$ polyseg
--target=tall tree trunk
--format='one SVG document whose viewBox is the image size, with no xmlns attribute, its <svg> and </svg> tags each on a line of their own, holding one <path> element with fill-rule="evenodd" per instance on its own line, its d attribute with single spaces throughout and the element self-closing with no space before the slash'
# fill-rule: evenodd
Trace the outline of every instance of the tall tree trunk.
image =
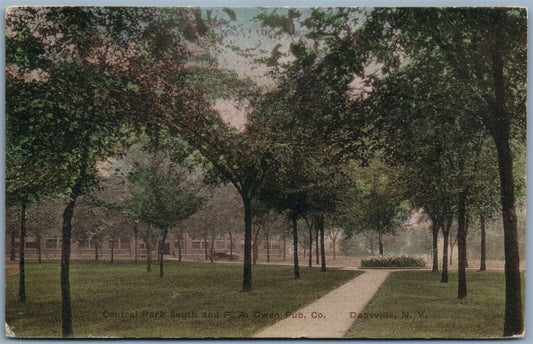
<svg viewBox="0 0 533 344">
<path fill-rule="evenodd" d="M 320 260 L 319 249 L 319 230 L 318 226 L 316 226 L 315 231 L 315 247 L 316 265 L 319 265 L 320 263 L 319 258 Z"/>
<path fill-rule="evenodd" d="M 464 229 L 465 236 L 465 244 L 466 242 L 468 233 L 469 225 L 469 216 L 470 215 L 466 214 L 465 219 L 465 231 Z M 469 266 L 469 259 L 468 250 L 466 251 L 465 260 L 465 268 L 468 268 Z"/>
<path fill-rule="evenodd" d="M 309 267 L 312 267 L 312 252 L 313 242 L 312 227 L 310 226 L 308 226 L 309 234 L 309 263 L 308 261 Z"/>
<path fill-rule="evenodd" d="M 336 260 L 336 237 L 332 239 L 333 247 L 333 259 Z"/>
<path fill-rule="evenodd" d="M 292 222 L 293 244 L 293 253 L 294 271 L 295 279 L 299 279 L 300 277 L 299 269 L 298 252 L 298 237 L 297 224 L 297 220 L 296 216 L 292 216 L 291 218 Z"/>
<path fill-rule="evenodd" d="M 204 237 L 204 246 L 205 256 L 205 260 L 206 260 L 210 259 L 208 257 L 208 248 L 207 233 Z"/>
<path fill-rule="evenodd" d="M 458 229 L 457 233 L 458 243 L 458 298 L 461 299 L 466 298 L 467 294 L 466 275 L 466 252 L 467 254 L 466 245 L 466 192 L 461 192 L 459 197 L 458 212 Z"/>
<path fill-rule="evenodd" d="M 163 232 L 162 238 L 161 240 L 159 252 L 160 256 L 160 278 L 162 278 L 164 274 L 164 260 L 165 246 L 166 240 L 168 233 L 168 228 L 165 228 Z"/>
<path fill-rule="evenodd" d="M 98 261 L 99 257 L 98 244 L 98 240 L 95 239 L 95 261 Z"/>
<path fill-rule="evenodd" d="M 42 262 L 42 249 L 41 245 L 42 243 L 42 239 L 41 235 L 37 235 L 37 240 L 38 258 L 38 263 L 41 264 Z"/>
<path fill-rule="evenodd" d="M 248 292 L 252 290 L 252 259 L 251 255 L 252 233 L 252 214 L 251 199 L 242 193 L 241 195 L 243 201 L 244 211 L 245 234 L 244 241 L 244 253 L 243 276 L 243 285 L 242 292 Z"/>
<path fill-rule="evenodd" d="M 233 242 L 232 233 L 230 232 L 228 232 L 230 239 L 230 261 L 233 261 L 234 260 L 233 253 Z"/>
<path fill-rule="evenodd" d="M 380 231 L 378 231 L 378 235 L 379 249 L 379 255 L 382 256 L 384 255 L 383 243 L 382 236 L 382 232 Z"/>
<path fill-rule="evenodd" d="M 321 215 L 318 218 L 318 223 L 320 234 L 320 239 L 321 259 L 321 271 L 324 272 L 326 271 L 326 256 L 325 252 L 324 231 L 324 217 L 325 216 Z"/>
<path fill-rule="evenodd" d="M 183 232 L 179 231 L 177 236 L 178 250 L 178 261 L 181 262 L 182 262 L 182 248 Z"/>
<path fill-rule="evenodd" d="M 72 320 L 72 314 L 71 299 L 69 275 L 70 262 L 71 244 L 72 219 L 77 198 L 81 192 L 81 180 L 85 177 L 82 171 L 82 177 L 75 184 L 72 190 L 69 201 L 63 212 L 61 262 L 61 269 L 60 273 L 61 279 L 62 315 L 62 337 L 73 337 Z M 84 171 L 84 166 L 81 170 Z"/>
<path fill-rule="evenodd" d="M 480 267 L 480 271 L 486 271 L 486 233 L 485 222 L 485 218 L 482 214 L 480 217 L 481 241 L 481 250 Z"/>
<path fill-rule="evenodd" d="M 16 259 L 16 253 L 15 249 L 16 241 L 16 232 L 17 231 L 13 230 L 10 232 L 11 240 L 11 245 L 10 260 L 13 261 Z"/>
<path fill-rule="evenodd" d="M 216 235 L 212 234 L 211 239 L 210 256 L 210 263 L 214 263 L 214 246 L 215 236 Z"/>
<path fill-rule="evenodd" d="M 21 201 L 20 218 L 20 231 L 19 254 L 19 302 L 23 303 L 26 301 L 25 284 L 25 247 L 26 225 L 26 214 L 27 200 L 24 196 Z"/>
<path fill-rule="evenodd" d="M 447 223 L 445 228 L 443 224 L 442 226 L 443 236 L 444 241 L 443 248 L 442 269 L 442 273 L 441 282 L 444 283 L 448 283 L 448 256 L 449 236 L 452 224 L 453 218 L 452 216 L 448 216 Z"/>
<path fill-rule="evenodd" d="M 110 262 L 113 263 L 114 261 L 114 247 L 115 241 L 113 238 L 111 241 L 111 257 Z"/>
<path fill-rule="evenodd" d="M 439 233 L 438 219 L 432 217 L 432 245 L 433 259 L 432 272 L 438 273 L 438 231 Z"/>
<path fill-rule="evenodd" d="M 493 65 L 494 99 L 492 116 L 488 123 L 488 127 L 495 142 L 497 150 L 501 190 L 501 200 L 504 231 L 505 272 L 506 286 L 504 336 L 510 336 L 523 333 L 524 328 L 522 310 L 520 265 L 515 204 L 513 166 L 512 155 L 509 143 L 510 139 L 510 119 L 505 110 L 505 85 L 503 71 L 503 62 L 501 50 L 505 44 L 503 36 L 504 24 L 501 17 L 501 10 L 493 9 L 491 13 L 491 24 L 490 28 L 491 40 L 491 53 Z"/>
<path fill-rule="evenodd" d="M 372 256 L 374 256 L 374 246 L 373 237 L 372 233 L 370 233 L 369 240 L 371 255 Z"/>
<path fill-rule="evenodd" d="M 270 231 L 269 228 L 266 232 L 266 246 L 267 258 L 267 262 L 270 262 Z"/>
<path fill-rule="evenodd" d="M 454 248 L 457 241 L 457 235 L 456 235 L 452 237 L 450 241 L 451 241 L 450 250 L 449 261 L 449 265 L 453 265 L 453 248 Z"/>
<path fill-rule="evenodd" d="M 146 255 L 147 259 L 147 271 L 149 272 L 151 271 L 152 259 L 151 254 L 152 249 L 151 245 L 152 237 L 152 232 L 151 225 L 149 225 L 149 232 L 147 236 L 146 243 L 145 241 L 147 253 Z"/>
<path fill-rule="evenodd" d="M 286 235 L 283 235 L 283 261 L 287 260 L 286 259 Z"/>
</svg>

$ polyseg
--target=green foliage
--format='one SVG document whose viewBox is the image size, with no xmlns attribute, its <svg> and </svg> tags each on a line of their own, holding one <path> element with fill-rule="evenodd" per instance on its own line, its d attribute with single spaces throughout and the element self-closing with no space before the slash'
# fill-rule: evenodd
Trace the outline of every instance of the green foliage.
<svg viewBox="0 0 533 344">
<path fill-rule="evenodd" d="M 18 23 L 7 23 L 15 26 L 17 33 L 14 37 L 8 36 L 6 38 L 6 45 L 5 49 L 6 55 L 6 62 L 11 63 L 16 65 L 24 71 L 28 71 L 40 67 L 43 62 L 42 58 L 45 51 L 42 42 L 35 37 L 27 23 L 20 22 Z"/>
<path fill-rule="evenodd" d="M 203 200 L 191 192 L 184 190 L 179 179 L 158 171 L 156 166 L 150 165 L 140 165 L 130 174 L 129 179 L 136 187 L 132 192 L 132 198 L 126 202 L 125 207 L 130 214 L 135 218 L 161 229 L 167 229 L 196 212 L 201 205 Z"/>
<path fill-rule="evenodd" d="M 183 82 L 187 87 L 197 91 L 204 95 L 209 102 L 214 102 L 219 99 L 228 99 L 247 104 L 254 101 L 254 98 L 258 96 L 259 91 L 254 81 L 247 79 L 240 79 L 235 71 L 222 70 L 213 66 L 204 65 L 202 66 L 196 66 L 187 68 L 181 77 Z"/>
<path fill-rule="evenodd" d="M 255 19 L 261 22 L 262 26 L 275 30 L 277 35 L 282 34 L 287 34 L 291 35 L 295 34 L 295 25 L 294 20 L 300 17 L 300 13 L 295 9 L 287 9 L 287 15 L 275 13 L 278 12 L 275 10 L 269 13 L 263 12 L 256 16 Z"/>
<path fill-rule="evenodd" d="M 422 258 L 418 258 L 406 256 L 393 257 L 387 256 L 388 257 L 370 258 L 366 259 L 362 259 L 361 263 L 361 267 L 366 268 L 377 267 L 381 267 L 385 268 L 388 267 L 392 268 L 405 267 L 425 267 L 425 262 Z"/>
<path fill-rule="evenodd" d="M 374 159 L 368 166 L 360 167 L 353 163 L 346 166 L 346 170 L 355 185 L 351 194 L 344 199 L 343 205 L 339 214 L 339 222 L 349 237 L 363 231 L 371 230 L 381 234 L 394 233 L 399 229 L 401 229 L 403 224 L 408 217 L 408 211 L 402 203 L 403 198 L 398 189 L 395 172 L 393 168 L 387 166 L 378 159 Z"/>
<path fill-rule="evenodd" d="M 46 80 L 27 82 L 14 77 L 7 77 L 6 88 L 7 102 L 6 106 L 7 188 L 8 199 L 20 197 L 22 193 L 34 198 L 43 196 L 54 197 L 68 192 L 80 175 L 88 176 L 81 182 L 84 190 L 95 184 L 95 162 L 115 151 L 121 144 L 123 123 L 119 120 L 120 110 L 126 111 L 121 102 L 121 94 L 124 94 L 124 83 L 120 80 L 100 73 L 92 67 L 71 63 L 59 66 L 52 77 Z"/>
</svg>

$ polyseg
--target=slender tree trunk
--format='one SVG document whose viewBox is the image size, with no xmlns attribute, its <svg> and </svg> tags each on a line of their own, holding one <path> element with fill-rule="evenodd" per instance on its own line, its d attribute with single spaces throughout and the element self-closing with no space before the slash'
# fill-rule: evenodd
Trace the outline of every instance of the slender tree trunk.
<svg viewBox="0 0 533 344">
<path fill-rule="evenodd" d="M 210 263 L 214 263 L 214 245 L 215 237 L 214 233 L 211 237 L 211 241 L 210 256 Z"/>
<path fill-rule="evenodd" d="M 371 253 L 371 256 L 374 256 L 374 245 L 372 232 L 371 234 L 370 232 L 369 241 Z"/>
<path fill-rule="evenodd" d="M 41 264 L 42 262 L 42 249 L 41 245 L 42 243 L 42 239 L 41 235 L 37 235 L 37 239 L 38 257 L 38 263 Z"/>
<path fill-rule="evenodd" d="M 333 259 L 336 260 L 336 237 L 332 239 L 333 247 Z"/>
<path fill-rule="evenodd" d="M 81 180 L 84 178 L 80 178 L 73 187 L 69 202 L 65 208 L 63 214 L 61 260 L 61 270 L 60 274 L 61 278 L 62 314 L 62 337 L 73 337 L 72 320 L 72 312 L 70 286 L 69 275 L 70 262 L 71 244 L 72 219 L 77 198 L 81 191 Z M 82 171 L 85 170 L 83 166 Z"/>
<path fill-rule="evenodd" d="M 16 241 L 16 231 L 14 230 L 12 230 L 10 234 L 11 238 L 11 245 L 10 260 L 13 261 L 16 259 L 16 253 L 15 249 Z"/>
<path fill-rule="evenodd" d="M 442 225 L 444 242 L 443 249 L 442 270 L 442 275 L 441 282 L 444 283 L 448 283 L 448 254 L 449 238 L 449 234 L 450 232 L 453 219 L 452 217 L 449 217 L 447 221 L 446 228 Z"/>
<path fill-rule="evenodd" d="M 466 252 L 467 254 L 466 245 L 466 194 L 463 190 L 459 196 L 458 213 L 458 229 L 457 233 L 458 243 L 458 298 L 461 299 L 466 298 L 467 294 L 466 273 Z"/>
<path fill-rule="evenodd" d="M 111 241 L 111 258 L 110 262 L 113 263 L 114 261 L 114 246 L 115 242 L 113 238 Z"/>
<path fill-rule="evenodd" d="M 182 248 L 183 232 L 180 231 L 177 236 L 178 250 L 178 261 L 181 262 L 182 262 Z"/>
<path fill-rule="evenodd" d="M 486 233 L 485 222 L 485 218 L 482 214 L 480 217 L 481 238 L 481 246 L 480 271 L 486 271 Z"/>
<path fill-rule="evenodd" d="M 315 231 L 315 247 L 316 265 L 319 265 L 320 263 L 319 258 L 320 260 L 319 249 L 319 230 L 318 226 L 316 226 Z"/>
<path fill-rule="evenodd" d="M 295 279 L 299 279 L 300 277 L 299 269 L 298 252 L 298 239 L 297 222 L 297 218 L 294 216 L 291 217 L 292 222 L 293 242 L 293 253 L 294 271 Z"/>
<path fill-rule="evenodd" d="M 147 236 L 147 239 L 145 243 L 146 244 L 147 256 L 147 272 L 149 272 L 151 271 L 152 259 L 151 255 L 152 251 L 151 244 L 151 235 L 152 237 L 151 229 L 151 225 L 149 225 L 149 232 Z"/>
<path fill-rule="evenodd" d="M 492 117 L 488 124 L 489 130 L 495 142 L 497 150 L 501 189 L 501 198 L 504 234 L 505 270 L 506 286 L 504 336 L 510 336 L 522 333 L 524 329 L 521 294 L 520 260 L 518 246 L 517 223 L 515 208 L 514 181 L 512 155 L 509 143 L 510 137 L 510 121 L 505 109 L 505 84 L 503 72 L 503 62 L 501 50 L 505 44 L 503 36 L 504 25 L 500 9 L 493 9 L 491 13 L 491 24 L 490 28 L 491 40 L 491 55 L 493 64 L 494 100 Z"/>
<path fill-rule="evenodd" d="M 230 241 L 230 261 L 233 261 L 234 260 L 233 253 L 233 241 L 232 234 L 231 232 L 227 232 L 229 233 Z"/>
<path fill-rule="evenodd" d="M 433 238 L 432 245 L 433 259 L 432 272 L 438 273 L 438 231 L 439 233 L 438 219 L 436 218 L 432 218 L 432 240 Z"/>
<path fill-rule="evenodd" d="M 324 216 L 320 215 L 317 222 L 319 229 L 320 235 L 320 239 L 321 259 L 321 271 L 324 272 L 326 271 L 326 256 L 325 252 L 324 231 Z"/>
<path fill-rule="evenodd" d="M 283 235 L 283 261 L 287 260 L 286 259 L 286 235 Z"/>
<path fill-rule="evenodd" d="M 466 242 L 468 233 L 469 225 L 469 218 L 468 214 L 466 214 L 465 219 L 465 231 L 464 229 L 465 236 L 465 244 Z M 469 266 L 469 259 L 468 250 L 466 251 L 465 260 L 465 268 L 468 268 Z"/>
<path fill-rule="evenodd" d="M 448 283 L 448 250 L 449 236 L 449 232 L 443 232 L 444 245 L 443 250 L 442 271 L 441 283 Z"/>
<path fill-rule="evenodd" d="M 312 227 L 310 226 L 308 227 L 309 233 L 309 267 L 312 267 L 312 259 L 313 235 Z"/>
<path fill-rule="evenodd" d="M 266 233 L 266 246 L 267 258 L 267 262 L 270 262 L 270 230 L 267 230 Z"/>
<path fill-rule="evenodd" d="M 98 253 L 98 240 L 95 239 L 95 261 L 98 261 L 99 256 Z"/>
<path fill-rule="evenodd" d="M 22 303 L 26 301 L 25 284 L 25 247 L 26 225 L 26 212 L 27 202 L 26 198 L 21 199 L 20 220 L 20 231 L 19 254 L 19 302 Z"/>
<path fill-rule="evenodd" d="M 164 256 L 166 239 L 168 234 L 168 228 L 165 228 L 163 232 L 163 235 L 161 240 L 159 252 L 160 252 L 160 278 L 162 278 L 164 274 Z"/>
<path fill-rule="evenodd" d="M 205 256 L 205 260 L 206 260 L 210 259 L 208 257 L 208 247 L 207 236 L 208 235 L 204 236 L 204 246 Z"/>
<path fill-rule="evenodd" d="M 243 276 L 243 285 L 242 292 L 250 292 L 252 289 L 252 259 L 251 255 L 252 231 L 252 214 L 251 199 L 245 195 L 241 194 L 241 196 L 243 201 L 244 211 L 245 235 L 244 240 L 244 253 Z"/>
<path fill-rule="evenodd" d="M 456 236 L 452 237 L 450 248 L 449 265 L 453 265 L 453 248 L 454 248 L 457 241 L 457 236 L 455 235 Z"/>
<path fill-rule="evenodd" d="M 382 236 L 382 232 L 380 231 L 378 231 L 378 235 L 379 249 L 379 255 L 382 256 L 384 255 L 383 243 Z"/>
</svg>

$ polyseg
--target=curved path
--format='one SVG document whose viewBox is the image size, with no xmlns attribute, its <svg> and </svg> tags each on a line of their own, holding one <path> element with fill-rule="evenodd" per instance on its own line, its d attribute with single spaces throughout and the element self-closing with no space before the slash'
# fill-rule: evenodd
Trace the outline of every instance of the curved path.
<svg viewBox="0 0 533 344">
<path fill-rule="evenodd" d="M 391 272 L 384 270 L 368 270 L 319 299 L 282 320 L 254 335 L 253 338 L 342 338 L 355 321 L 354 313 L 360 313 L 371 299 Z"/>
</svg>

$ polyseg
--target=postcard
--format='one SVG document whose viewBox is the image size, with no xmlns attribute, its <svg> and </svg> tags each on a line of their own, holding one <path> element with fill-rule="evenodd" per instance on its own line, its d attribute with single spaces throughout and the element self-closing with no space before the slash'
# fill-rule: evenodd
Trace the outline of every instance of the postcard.
<svg viewBox="0 0 533 344">
<path fill-rule="evenodd" d="M 527 62 L 527 8 L 513 7 L 89 7 L 20 6 L 7 8 L 5 18 L 5 168 L 5 336 L 11 338 L 427 338 L 454 339 L 519 338 L 524 336 L 525 286 Z"/>
</svg>

